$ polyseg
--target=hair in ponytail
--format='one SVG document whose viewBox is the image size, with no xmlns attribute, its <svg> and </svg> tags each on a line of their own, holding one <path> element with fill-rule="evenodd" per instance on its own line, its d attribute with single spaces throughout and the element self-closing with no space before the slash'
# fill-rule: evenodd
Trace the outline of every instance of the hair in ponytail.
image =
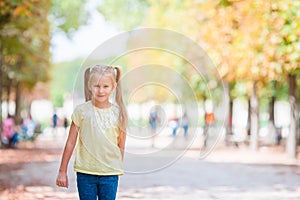
<svg viewBox="0 0 300 200">
<path fill-rule="evenodd" d="M 115 100 L 119 108 L 119 114 L 118 121 L 119 129 L 124 132 L 126 132 L 126 130 L 128 123 L 128 118 L 126 109 L 125 105 L 123 101 L 122 91 L 121 78 L 121 71 L 119 67 L 115 67 L 103 65 L 96 65 L 94 66 L 85 70 L 84 79 L 84 88 L 85 100 L 88 101 L 92 100 L 92 91 L 91 93 L 92 80 L 96 74 L 97 78 L 98 78 L 104 75 L 111 75 L 113 80 L 116 85 L 116 91 Z"/>
<path fill-rule="evenodd" d="M 88 101 L 92 99 L 92 93 L 90 89 L 89 88 L 89 83 L 88 85 L 90 78 L 90 68 L 88 68 L 85 70 L 84 79 L 84 89 L 85 101 Z"/>
<path fill-rule="evenodd" d="M 121 75 L 121 70 L 117 67 L 115 67 L 116 73 L 116 83 L 117 81 L 116 93 L 115 100 L 119 107 L 119 117 L 118 122 L 119 120 L 119 126 L 122 131 L 126 131 L 126 128 L 128 124 L 128 118 L 126 108 L 124 104 L 122 93 Z"/>
</svg>

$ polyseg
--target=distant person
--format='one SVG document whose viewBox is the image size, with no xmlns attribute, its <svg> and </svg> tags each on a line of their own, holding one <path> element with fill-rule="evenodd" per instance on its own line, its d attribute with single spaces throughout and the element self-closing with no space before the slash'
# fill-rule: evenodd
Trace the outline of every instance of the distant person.
<svg viewBox="0 0 300 200">
<path fill-rule="evenodd" d="M 175 139 L 177 131 L 177 130 L 179 126 L 179 121 L 178 117 L 174 117 L 170 120 L 169 125 L 171 127 L 172 131 L 172 137 L 174 137 Z"/>
<path fill-rule="evenodd" d="M 54 113 L 52 119 L 52 127 L 55 129 L 57 126 L 58 121 L 58 117 L 56 113 Z"/>
<path fill-rule="evenodd" d="M 65 131 L 66 133 L 67 131 L 67 130 L 69 123 L 68 125 L 68 120 L 65 116 L 63 123 Z"/>
<path fill-rule="evenodd" d="M 24 121 L 25 120 L 21 119 L 19 121 L 15 126 L 15 132 L 19 134 L 18 135 L 19 140 L 21 140 L 25 139 L 26 134 L 27 130 L 27 128 L 24 123 Z"/>
<path fill-rule="evenodd" d="M 150 114 L 149 118 L 149 122 L 151 129 L 152 133 L 155 133 L 156 132 L 157 124 L 158 116 L 156 111 L 152 111 Z"/>
<path fill-rule="evenodd" d="M 158 115 L 156 110 L 155 110 L 151 112 L 150 111 L 149 122 L 151 130 L 152 143 L 152 147 L 154 147 L 155 139 L 156 132 L 158 120 Z"/>
<path fill-rule="evenodd" d="M 31 115 L 30 114 L 28 118 L 24 120 L 24 124 L 26 128 L 26 138 L 29 139 L 34 137 L 36 125 L 35 121 L 33 120 Z"/>
<path fill-rule="evenodd" d="M 204 140 L 203 148 L 205 149 L 207 145 L 208 137 L 208 133 L 209 127 L 214 125 L 215 123 L 215 117 L 213 112 L 206 112 L 205 115 L 205 123 L 203 132 Z"/>
<path fill-rule="evenodd" d="M 276 130 L 275 134 L 276 132 L 275 137 L 276 145 L 280 145 L 280 143 L 282 139 L 281 130 L 280 128 L 276 128 L 275 130 Z"/>
<path fill-rule="evenodd" d="M 187 113 L 183 113 L 185 114 L 183 115 L 181 121 L 182 119 L 181 124 L 181 125 L 184 131 L 184 137 L 186 138 L 187 137 L 188 127 L 188 120 Z"/>
<path fill-rule="evenodd" d="M 213 125 L 215 123 L 215 119 L 214 114 L 213 112 L 209 113 L 206 113 L 205 116 L 205 121 L 207 125 Z"/>
<path fill-rule="evenodd" d="M 7 118 L 2 121 L 2 130 L 1 137 L 2 143 L 6 146 L 10 148 L 16 148 L 17 142 L 19 141 L 18 134 L 19 133 L 15 132 L 15 125 L 13 117 L 9 115 Z"/>
<path fill-rule="evenodd" d="M 123 102 L 121 87 L 121 72 L 118 67 L 104 66 L 97 65 L 87 69 L 85 73 L 85 87 L 86 102 L 76 107 L 72 115 L 72 121 L 61 162 L 58 175 L 56 180 L 56 184 L 61 187 L 69 187 L 67 175 L 68 164 L 75 146 L 77 139 L 78 139 L 77 153 L 75 159 L 74 169 L 77 174 L 77 186 L 79 194 L 79 199 L 84 200 L 115 200 L 117 191 L 119 176 L 123 174 L 123 161 L 126 135 L 127 119 L 127 115 L 125 106 Z M 115 100 L 116 104 L 109 101 L 110 95 L 115 91 Z"/>
<path fill-rule="evenodd" d="M 58 116 L 55 111 L 52 117 L 52 130 L 53 138 L 56 139 L 58 132 L 57 128 L 58 124 Z"/>
</svg>

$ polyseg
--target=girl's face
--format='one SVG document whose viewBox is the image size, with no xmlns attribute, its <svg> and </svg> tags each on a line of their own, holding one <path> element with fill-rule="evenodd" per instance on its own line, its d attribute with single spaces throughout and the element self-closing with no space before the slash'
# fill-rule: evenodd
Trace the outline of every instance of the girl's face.
<svg viewBox="0 0 300 200">
<path fill-rule="evenodd" d="M 92 82 L 91 87 L 92 95 L 92 99 L 95 105 L 100 107 L 108 105 L 109 101 L 109 97 L 113 91 L 116 87 L 116 83 L 114 83 L 112 75 L 102 75 L 101 78 L 99 78 L 94 76 Z"/>
</svg>

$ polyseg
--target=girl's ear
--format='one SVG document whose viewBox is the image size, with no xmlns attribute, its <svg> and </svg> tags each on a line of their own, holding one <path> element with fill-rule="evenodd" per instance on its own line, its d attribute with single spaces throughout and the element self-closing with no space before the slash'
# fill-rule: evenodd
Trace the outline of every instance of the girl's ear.
<svg viewBox="0 0 300 200">
<path fill-rule="evenodd" d="M 115 90 L 117 86 L 117 83 L 115 81 L 113 90 Z"/>
</svg>

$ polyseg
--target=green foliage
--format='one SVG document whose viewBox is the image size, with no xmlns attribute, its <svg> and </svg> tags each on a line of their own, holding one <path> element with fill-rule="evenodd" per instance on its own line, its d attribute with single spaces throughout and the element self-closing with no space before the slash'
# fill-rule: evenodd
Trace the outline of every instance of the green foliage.
<svg viewBox="0 0 300 200">
<path fill-rule="evenodd" d="M 69 62 L 64 62 L 53 64 L 52 68 L 51 69 L 51 80 L 50 93 L 51 99 L 54 105 L 54 107 L 61 107 L 63 104 L 64 99 L 64 95 L 68 93 L 72 93 L 74 89 L 78 71 L 79 71 L 82 61 L 82 60 L 83 59 L 79 58 Z"/>
<path fill-rule="evenodd" d="M 52 0 L 52 3 L 51 12 L 49 16 L 53 32 L 62 31 L 68 35 L 70 37 L 72 33 L 79 29 L 80 26 L 86 24 L 89 16 L 89 14 L 86 9 L 87 0 Z"/>
<path fill-rule="evenodd" d="M 230 95 L 232 99 L 240 97 L 247 97 L 248 92 L 247 87 L 247 83 L 243 81 L 237 81 L 233 86 L 233 87 L 230 91 Z"/>
<path fill-rule="evenodd" d="M 0 34 L 1 38 L 0 42 L 2 62 L 1 68 L 6 76 L 5 79 L 11 79 L 16 82 L 21 82 L 23 86 L 31 88 L 39 81 L 47 81 L 47 69 L 49 65 L 49 60 L 50 56 L 49 49 L 50 44 L 49 27 L 49 23 L 40 23 L 40 21 L 47 21 L 47 14 L 51 4 L 46 1 L 5 1 L 0 3 L 0 13 L 4 15 L 4 19 L 1 19 L 1 26 L 2 28 Z"/>
<path fill-rule="evenodd" d="M 222 85 L 218 85 L 218 83 L 214 80 L 209 80 L 207 77 L 205 78 L 198 75 L 193 75 L 190 79 L 191 87 L 192 87 L 198 101 L 204 101 L 207 99 L 212 99 L 215 104 L 219 104 L 222 99 L 223 95 Z"/>
<path fill-rule="evenodd" d="M 61 1 L 53 0 L 52 2 L 39 0 L 28 0 L 24 1 L 18 0 L 13 1 L 5 0 L 0 2 L 0 25 L 1 29 L 0 34 L 0 50 L 1 72 L 3 72 L 3 83 L 9 79 L 15 82 L 20 82 L 22 87 L 32 89 L 38 81 L 47 81 L 49 76 L 50 54 L 50 24 L 48 20 L 48 15 L 54 28 L 56 27 L 68 33 L 79 28 L 79 26 L 86 23 L 87 12 L 84 12 L 86 0 L 66 1 Z"/>
<path fill-rule="evenodd" d="M 283 69 L 283 71 L 289 73 L 293 74 L 297 73 L 300 69 L 300 64 L 299 66 L 300 58 L 300 38 L 299 40 L 300 32 L 300 2 L 293 0 L 279 0 L 273 3 L 271 12 L 267 17 L 269 21 L 273 26 L 270 27 L 270 31 L 274 32 L 273 36 L 276 40 L 272 42 L 276 44 L 276 50 L 274 56 L 276 62 L 280 64 Z"/>
<path fill-rule="evenodd" d="M 150 5 L 147 0 L 102 0 L 100 5 L 98 9 L 100 13 L 104 15 L 105 19 L 114 23 L 118 25 L 121 29 L 126 30 L 130 30 L 140 25 L 144 19 L 147 13 L 148 8 Z"/>
<path fill-rule="evenodd" d="M 225 7 L 233 5 L 232 4 L 230 1 L 226 0 L 220 0 L 218 4 L 218 6 L 224 6 Z"/>
</svg>

